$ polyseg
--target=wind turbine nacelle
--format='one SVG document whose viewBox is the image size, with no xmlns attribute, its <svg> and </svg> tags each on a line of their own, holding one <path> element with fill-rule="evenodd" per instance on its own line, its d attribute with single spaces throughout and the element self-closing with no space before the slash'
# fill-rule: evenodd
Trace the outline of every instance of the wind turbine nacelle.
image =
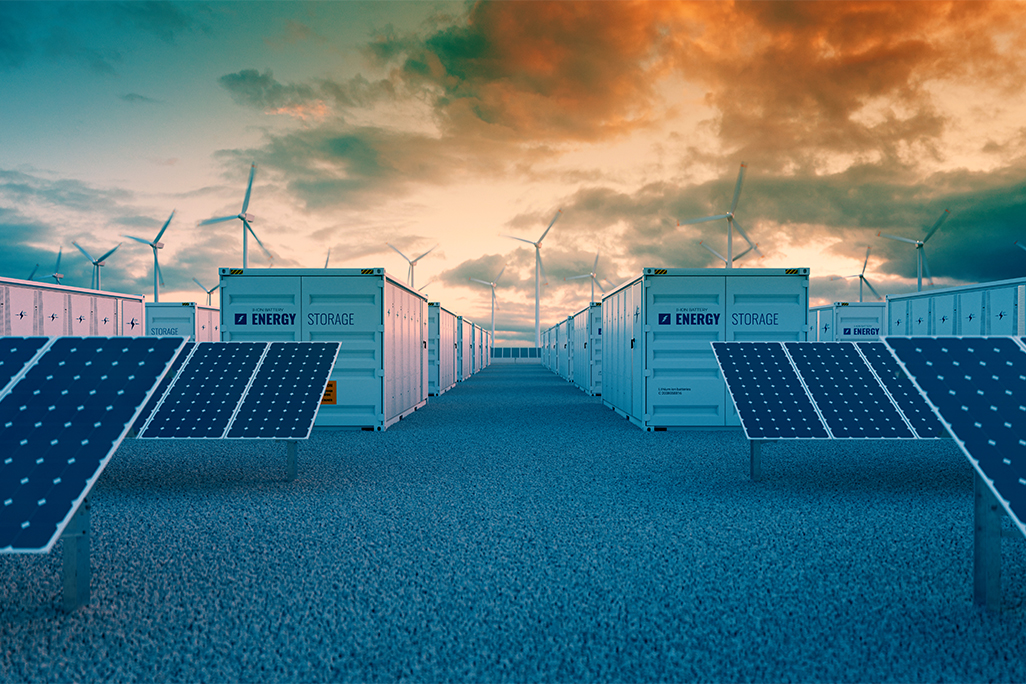
<svg viewBox="0 0 1026 684">
<path fill-rule="evenodd" d="M 151 245 L 156 249 L 161 249 L 164 247 L 164 243 L 160 242 L 155 242 Z"/>
<path fill-rule="evenodd" d="M 101 267 L 105 265 L 105 261 L 100 261 L 95 263 L 96 266 Z"/>
<path fill-rule="evenodd" d="M 254 222 L 256 219 L 255 215 L 248 213 L 244 213 L 242 214 L 238 217 L 248 222 Z"/>
</svg>

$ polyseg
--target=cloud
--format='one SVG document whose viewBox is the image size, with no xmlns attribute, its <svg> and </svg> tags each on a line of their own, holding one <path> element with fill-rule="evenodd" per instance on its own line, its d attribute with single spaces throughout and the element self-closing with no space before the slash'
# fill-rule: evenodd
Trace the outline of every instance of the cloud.
<svg viewBox="0 0 1026 684">
<path fill-rule="evenodd" d="M 127 93 L 119 96 L 119 98 L 123 101 L 133 104 L 141 103 L 142 104 L 163 104 L 163 102 L 152 98 L 135 93 Z"/>
</svg>

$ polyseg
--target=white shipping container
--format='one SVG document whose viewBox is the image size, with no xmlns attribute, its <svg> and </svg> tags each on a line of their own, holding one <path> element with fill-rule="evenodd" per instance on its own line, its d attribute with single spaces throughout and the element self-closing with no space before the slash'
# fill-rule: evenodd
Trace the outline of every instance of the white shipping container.
<svg viewBox="0 0 1026 684">
<path fill-rule="evenodd" d="M 188 336 L 191 341 L 202 342 L 220 341 L 220 311 L 214 307 L 201 306 L 196 303 L 149 302 L 145 304 L 145 336 Z"/>
<path fill-rule="evenodd" d="M 700 426 L 734 426 L 740 423 L 712 351 L 711 341 L 803 341 L 808 339 L 808 269 L 644 269 L 643 276 L 622 285 L 602 298 L 603 356 L 603 403 L 646 430 Z"/>
<path fill-rule="evenodd" d="M 559 322 L 556 327 L 556 334 L 557 338 L 556 343 L 557 365 L 558 365 L 557 374 L 562 378 L 569 381 L 572 380 L 571 365 L 571 356 L 572 344 L 571 340 L 572 334 L 572 317 Z"/>
<path fill-rule="evenodd" d="M 315 425 L 383 430 L 426 403 L 428 388 L 428 318 L 426 298 L 385 273 L 384 269 L 221 269 L 221 339 L 227 341 L 337 341 L 342 342 Z"/>
<path fill-rule="evenodd" d="M 589 395 L 600 396 L 602 392 L 602 306 L 598 303 L 590 303 L 588 307 L 573 316 L 573 348 L 572 353 L 573 365 L 572 382 Z"/>
<path fill-rule="evenodd" d="M 817 307 L 810 307 L 808 320 L 809 326 L 809 339 L 812 341 L 834 341 L 833 312 L 833 305 L 826 305 Z"/>
<path fill-rule="evenodd" d="M 458 330 L 457 317 L 438 303 L 429 303 L 429 332 L 428 349 L 429 377 L 428 384 L 430 396 L 437 396 L 452 388 L 457 383 Z"/>
<path fill-rule="evenodd" d="M 458 319 L 458 380 L 463 381 L 468 380 L 471 376 L 473 372 L 473 324 L 470 320 L 460 316 Z"/>
<path fill-rule="evenodd" d="M 1026 277 L 929 291 L 886 296 L 887 334 L 914 336 L 953 335 L 964 336 L 1005 335 L 1026 335 Z"/>
<path fill-rule="evenodd" d="M 140 336 L 144 334 L 143 295 L 131 295 L 0 277 L 0 331 L 5 336 Z"/>
</svg>

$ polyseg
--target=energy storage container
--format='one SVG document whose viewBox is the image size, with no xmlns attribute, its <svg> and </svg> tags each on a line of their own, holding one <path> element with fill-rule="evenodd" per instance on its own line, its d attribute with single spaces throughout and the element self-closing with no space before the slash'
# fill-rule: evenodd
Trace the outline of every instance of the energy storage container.
<svg viewBox="0 0 1026 684">
<path fill-rule="evenodd" d="M 920 292 L 886 296 L 887 320 L 887 333 L 893 335 L 924 336 L 947 335 L 971 336 L 994 335 L 1026 335 L 1026 277 Z"/>
<path fill-rule="evenodd" d="M 556 327 L 557 334 L 556 347 L 557 360 L 558 367 L 557 374 L 562 378 L 569 381 L 572 381 L 571 362 L 571 357 L 572 345 L 571 341 L 572 333 L 572 316 L 559 322 Z"/>
<path fill-rule="evenodd" d="M 350 427 L 381 431 L 426 403 L 428 388 L 428 318 L 426 297 L 386 274 L 383 268 L 355 269 L 221 269 L 220 274 L 221 296 L 221 340 L 226 341 L 338 341 L 342 343 L 314 426 L 323 427 Z"/>
<path fill-rule="evenodd" d="M 872 341 L 885 334 L 886 322 L 886 302 L 835 302 L 832 307 L 833 329 L 833 339 L 840 341 Z"/>
<path fill-rule="evenodd" d="M 833 305 L 825 305 L 827 306 L 810 307 L 808 320 L 809 328 L 809 339 L 812 341 L 834 341 L 833 313 Z"/>
<path fill-rule="evenodd" d="M 602 391 L 602 308 L 600 303 L 590 303 L 588 307 L 573 315 L 573 347 L 572 351 L 573 367 L 572 377 L 573 383 L 589 395 L 600 396 Z"/>
<path fill-rule="evenodd" d="M 475 324 L 476 334 L 475 361 L 476 359 L 475 373 L 484 369 L 485 349 L 485 336 L 484 329 L 479 325 Z"/>
<path fill-rule="evenodd" d="M 185 303 L 151 302 L 145 304 L 145 335 L 150 336 L 188 336 L 191 341 L 208 342 L 220 340 L 220 316 L 219 309 L 213 307 L 201 306 L 196 303 Z"/>
<path fill-rule="evenodd" d="M 0 278 L 0 331 L 5 336 L 140 336 L 144 334 L 144 295 L 132 295 L 8 278 Z"/>
<path fill-rule="evenodd" d="M 429 375 L 428 382 L 429 396 L 437 396 L 452 388 L 456 384 L 458 347 L 457 340 L 457 317 L 438 303 L 428 303 L 429 327 L 428 354 Z"/>
<path fill-rule="evenodd" d="M 720 340 L 771 341 L 808 340 L 808 268 L 778 269 L 645 269 L 640 277 L 625 283 L 602 298 L 603 357 L 602 402 L 646 430 L 701 426 L 734 426 L 740 424 L 709 343 Z"/>
<path fill-rule="evenodd" d="M 457 368 L 458 374 L 458 381 L 464 381 L 470 378 L 473 372 L 473 324 L 470 320 L 460 316 L 458 320 L 458 364 Z"/>
</svg>

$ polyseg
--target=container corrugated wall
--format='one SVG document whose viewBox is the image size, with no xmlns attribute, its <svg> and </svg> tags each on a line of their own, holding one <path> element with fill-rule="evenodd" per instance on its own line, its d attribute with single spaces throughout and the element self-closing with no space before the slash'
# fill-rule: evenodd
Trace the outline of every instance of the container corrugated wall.
<svg viewBox="0 0 1026 684">
<path fill-rule="evenodd" d="M 459 331 L 458 338 L 458 380 L 463 381 L 468 380 L 473 373 L 473 324 L 470 320 L 461 316 L 457 318 Z"/>
<path fill-rule="evenodd" d="M 342 343 L 329 383 L 334 389 L 334 403 L 323 403 L 314 425 L 364 428 L 382 430 L 425 403 L 427 396 L 427 355 L 428 319 L 426 298 L 386 274 L 383 269 L 221 269 L 221 339 L 227 341 L 338 341 Z"/>
<path fill-rule="evenodd" d="M 591 303 L 588 307 L 573 316 L 573 372 L 572 376 L 574 384 L 590 395 L 597 396 L 602 394 L 602 305 L 597 303 Z"/>
<path fill-rule="evenodd" d="M 145 334 L 149 336 L 188 336 L 192 341 L 207 342 L 220 340 L 220 314 L 218 308 L 202 306 L 195 303 L 150 302 L 145 304 Z"/>
<path fill-rule="evenodd" d="M 720 340 L 757 341 L 807 340 L 808 336 L 808 269 L 647 269 L 641 277 L 625 284 L 602 298 L 603 332 L 603 402 L 645 429 L 703 426 L 731 426 L 740 425 L 709 342 Z"/>
<path fill-rule="evenodd" d="M 144 334 L 144 299 L 142 295 L 131 295 L 0 277 L 0 331 L 5 336 L 140 336 Z"/>
<path fill-rule="evenodd" d="M 456 384 L 458 347 L 457 340 L 457 317 L 438 303 L 429 303 L 429 338 L 428 342 L 429 358 L 429 394 L 435 396 L 439 395 L 450 389 Z"/>
<path fill-rule="evenodd" d="M 1026 335 L 1026 277 L 922 292 L 886 296 L 887 318 L 887 333 L 893 335 L 923 336 L 946 335 L 972 336 L 995 335 Z"/>
</svg>

